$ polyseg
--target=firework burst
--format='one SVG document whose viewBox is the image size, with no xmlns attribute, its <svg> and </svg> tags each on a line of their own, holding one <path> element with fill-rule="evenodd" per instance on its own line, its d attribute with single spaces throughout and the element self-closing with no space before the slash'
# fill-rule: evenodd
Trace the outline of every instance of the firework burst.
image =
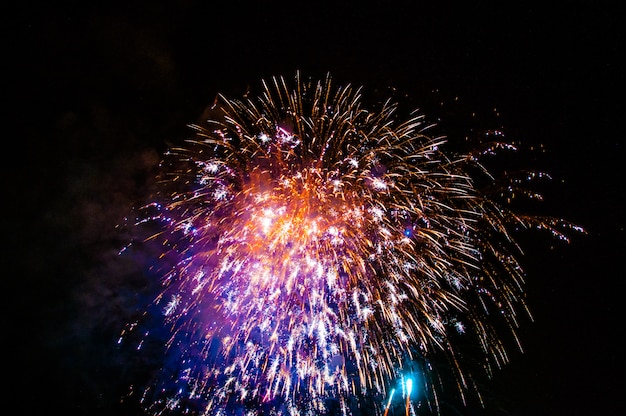
<svg viewBox="0 0 626 416">
<path fill-rule="evenodd" d="M 137 222 L 156 224 L 159 229 L 148 239 L 161 247 L 162 289 L 155 302 L 170 332 L 166 345 L 178 363 L 143 393 L 146 406 L 151 413 L 186 412 L 202 414 L 227 414 L 232 408 L 268 409 L 276 413 L 324 413 L 329 397 L 348 415 L 352 398 L 372 394 L 385 398 L 392 389 L 391 384 L 413 363 L 427 363 L 436 354 L 445 356 L 461 394 L 474 389 L 472 376 L 458 357 L 457 339 L 471 340 L 481 353 L 481 365 L 488 373 L 508 360 L 494 320 L 503 321 L 515 340 L 519 311 L 525 312 L 522 269 L 517 258 L 521 254 L 511 233 L 514 228 L 546 228 L 562 239 L 569 224 L 559 219 L 527 216 L 510 211 L 505 199 L 523 188 L 515 179 L 500 187 L 480 162 L 481 155 L 512 146 L 494 141 L 466 154 L 454 155 L 442 151 L 445 139 L 427 136 L 424 118 L 418 114 L 398 122 L 395 103 L 385 102 L 376 112 L 363 108 L 360 88 L 332 86 L 330 77 L 320 81 L 304 81 L 298 74 L 292 87 L 281 77 L 264 83 L 260 96 L 236 100 L 220 96 L 209 120 L 193 127 L 197 135 L 183 147 L 170 149 L 162 162 L 160 189 L 153 202 L 143 208 Z M 436 407 L 438 398 L 432 377 L 424 376 L 422 386 Z M 476 172 L 488 180 L 488 187 L 476 187 Z"/>
</svg>

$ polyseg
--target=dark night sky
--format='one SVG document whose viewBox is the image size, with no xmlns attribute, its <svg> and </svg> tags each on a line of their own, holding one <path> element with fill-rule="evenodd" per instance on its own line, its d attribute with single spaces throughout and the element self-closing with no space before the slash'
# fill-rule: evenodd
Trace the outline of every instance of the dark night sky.
<svg viewBox="0 0 626 416">
<path fill-rule="evenodd" d="M 296 70 L 318 78 L 330 71 L 336 82 L 363 85 L 374 96 L 397 94 L 436 121 L 452 141 L 461 129 L 476 123 L 503 129 L 508 138 L 532 146 L 544 145 L 545 150 L 530 162 L 550 172 L 555 179 L 546 195 L 545 210 L 586 227 L 587 236 L 574 235 L 571 244 L 557 244 L 541 235 L 528 249 L 523 261 L 528 273 L 528 300 L 536 321 L 523 322 L 521 333 L 526 353 L 511 353 L 512 362 L 487 385 L 488 409 L 460 409 L 461 414 L 510 415 L 626 415 L 621 384 L 623 378 L 625 246 L 625 151 L 624 58 L 626 35 L 616 7 L 588 1 L 560 7 L 524 2 L 465 2 L 463 7 L 445 2 L 372 2 L 372 6 L 307 3 L 220 2 L 186 0 L 178 2 L 84 2 L 79 5 L 25 2 L 6 16 L 5 81 L 5 163 L 3 167 L 4 289 L 5 382 L 10 386 L 4 405 L 15 404 L 19 414 L 109 415 L 134 414 L 116 401 L 134 370 L 114 347 L 121 326 L 141 300 L 142 282 L 133 266 L 121 264 L 115 253 L 124 239 L 113 229 L 133 202 L 145 195 L 151 172 L 165 147 L 191 135 L 186 125 L 196 121 L 219 92 L 236 98 L 274 74 L 292 77 Z"/>
</svg>

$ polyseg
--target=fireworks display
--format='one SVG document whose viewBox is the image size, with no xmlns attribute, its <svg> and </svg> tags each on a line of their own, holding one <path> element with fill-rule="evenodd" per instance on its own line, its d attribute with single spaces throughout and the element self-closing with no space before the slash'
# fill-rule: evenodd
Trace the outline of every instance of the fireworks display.
<svg viewBox="0 0 626 416">
<path fill-rule="evenodd" d="M 525 215 L 512 209 L 512 199 L 541 198 L 525 186 L 545 173 L 534 172 L 495 178 L 480 160 L 484 155 L 515 149 L 493 133 L 494 140 L 461 155 L 444 152 L 445 138 L 428 136 L 426 122 L 420 113 L 399 121 L 395 102 L 387 101 L 374 111 L 363 106 L 360 88 L 333 86 L 330 76 L 320 81 L 304 80 L 298 74 L 292 85 L 280 76 L 262 84 L 261 94 L 234 100 L 220 96 L 205 123 L 193 126 L 196 136 L 180 148 L 170 148 L 161 163 L 159 189 L 152 202 L 139 210 L 135 225 L 155 229 L 144 243 L 159 246 L 162 288 L 153 304 L 168 331 L 165 344 L 170 361 L 165 361 L 157 380 L 141 393 L 145 407 L 152 414 L 232 414 L 236 408 L 251 414 L 324 414 L 332 401 L 342 414 L 353 414 L 353 402 L 364 396 L 377 397 L 379 415 L 388 412 L 394 392 L 401 402 L 405 396 L 408 413 L 410 388 L 398 389 L 397 382 L 418 367 L 422 375 L 406 383 L 435 409 L 438 405 L 438 371 L 431 358 L 441 356 L 461 397 L 476 389 L 472 372 L 461 357 L 462 347 L 478 351 L 479 368 L 488 374 L 508 361 L 502 328 L 516 341 L 519 315 L 527 313 L 524 297 L 524 272 L 518 259 L 522 255 L 513 234 L 517 229 L 544 228 L 560 239 L 568 239 L 562 231 L 576 227 L 558 218 Z M 143 324 L 134 321 L 122 334 L 122 343 Z"/>
</svg>

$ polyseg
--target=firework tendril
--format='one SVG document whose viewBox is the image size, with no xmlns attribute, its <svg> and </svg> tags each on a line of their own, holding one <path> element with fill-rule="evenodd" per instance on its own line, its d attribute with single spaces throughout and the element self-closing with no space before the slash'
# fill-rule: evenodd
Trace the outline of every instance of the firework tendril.
<svg viewBox="0 0 626 416">
<path fill-rule="evenodd" d="M 521 253 L 512 232 L 520 228 L 544 228 L 566 241 L 565 230 L 577 227 L 558 218 L 532 216 L 514 212 L 505 201 L 517 192 L 537 197 L 512 178 L 501 185 L 480 161 L 482 155 L 513 147 L 497 140 L 459 156 L 442 151 L 446 139 L 427 135 L 423 115 L 412 115 L 405 121 L 396 120 L 397 104 L 387 100 L 376 112 L 362 107 L 361 88 L 335 87 L 329 76 L 320 81 L 303 80 L 298 73 L 292 87 L 281 76 L 262 83 L 262 94 L 237 100 L 220 96 L 206 123 L 192 126 L 196 135 L 182 147 L 168 150 L 160 167 L 159 193 L 141 210 L 137 223 L 151 223 L 159 228 L 148 240 L 161 247 L 161 261 L 166 265 L 156 305 L 169 332 L 167 349 L 176 352 L 177 366 L 143 394 L 150 413 L 228 414 L 232 408 L 268 408 L 276 414 L 324 414 L 326 399 L 335 399 L 344 413 L 349 415 L 351 399 L 369 394 L 388 396 L 392 382 L 417 361 L 430 369 L 430 356 L 444 356 L 461 396 L 475 389 L 471 372 L 465 368 L 458 349 L 471 342 L 480 353 L 480 365 L 488 374 L 508 361 L 498 322 L 517 340 L 518 314 L 528 314 L 524 299 L 524 272 L 518 260 Z M 423 388 L 436 408 L 438 399 L 435 377 L 423 376 Z M 487 185 L 476 186 L 478 174 Z"/>
</svg>

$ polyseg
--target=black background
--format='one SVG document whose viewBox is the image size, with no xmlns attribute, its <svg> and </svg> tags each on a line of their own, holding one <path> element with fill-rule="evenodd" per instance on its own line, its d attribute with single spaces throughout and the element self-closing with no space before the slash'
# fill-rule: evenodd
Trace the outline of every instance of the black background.
<svg viewBox="0 0 626 416">
<path fill-rule="evenodd" d="M 161 151 L 191 135 L 186 125 L 197 120 L 219 92 L 236 98 L 272 75 L 293 76 L 298 69 L 306 76 L 322 77 L 329 71 L 337 84 L 363 85 L 373 98 L 394 95 L 425 112 L 452 141 L 463 136 L 463 130 L 490 126 L 504 130 L 507 138 L 537 149 L 528 163 L 549 171 L 555 179 L 546 193 L 545 211 L 582 225 L 588 232 L 563 245 L 543 236 L 527 247 L 528 299 L 535 321 L 522 321 L 523 353 L 511 352 L 511 362 L 486 386 L 487 408 L 442 408 L 443 414 L 572 415 L 625 415 L 623 392 L 625 239 L 624 226 L 624 122 L 626 115 L 623 84 L 625 35 L 617 6 L 595 2 L 563 2 L 562 6 L 521 2 L 393 2 L 349 3 L 207 2 L 190 0 L 177 2 L 22 2 L 18 8 L 5 10 L 3 175 L 2 199 L 4 310 L 2 317 L 6 386 L 5 406 L 17 406 L 16 414 L 112 415 L 133 414 L 133 407 L 118 404 L 132 373 L 142 371 L 114 348 L 122 324 L 131 317 L 146 291 L 136 269 L 116 257 L 123 239 L 114 229 L 134 202 L 144 196 Z"/>
</svg>

